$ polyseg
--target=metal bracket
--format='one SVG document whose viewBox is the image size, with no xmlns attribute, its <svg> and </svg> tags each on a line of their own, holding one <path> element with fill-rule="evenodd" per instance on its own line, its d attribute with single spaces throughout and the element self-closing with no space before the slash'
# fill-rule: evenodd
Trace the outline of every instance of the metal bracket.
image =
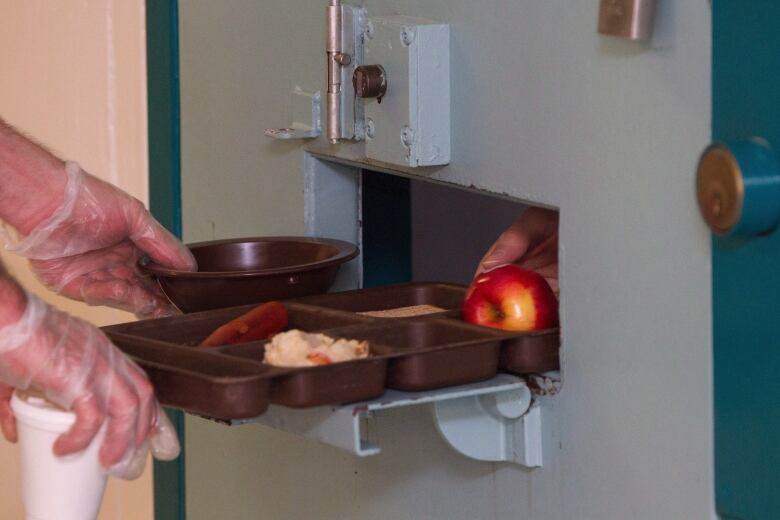
<svg viewBox="0 0 780 520">
<path fill-rule="evenodd" d="M 321 134 L 321 95 L 319 91 L 315 92 L 308 92 L 297 87 L 292 93 L 292 122 L 288 127 L 275 129 L 271 128 L 265 130 L 265 135 L 277 139 L 308 139 L 315 138 Z"/>
<path fill-rule="evenodd" d="M 438 401 L 433 404 L 433 409 L 437 430 L 451 447 L 460 453 L 472 459 L 497 462 L 501 461 L 512 462 L 529 468 L 542 466 L 541 409 L 538 404 L 533 404 L 530 389 L 524 385 L 497 393 L 470 396 L 449 400 Z"/>
<path fill-rule="evenodd" d="M 530 390 L 523 379 L 506 374 L 501 374 L 490 380 L 473 384 L 422 392 L 405 392 L 389 390 L 380 399 L 344 406 L 298 410 L 273 406 L 263 415 L 254 419 L 233 422 L 232 424 L 257 423 L 295 434 L 351 452 L 362 457 L 374 455 L 382 452 L 377 440 L 376 416 L 386 409 L 431 404 L 437 429 L 448 444 L 460 453 L 473 459 L 487 461 L 506 461 L 531 468 L 542 466 L 541 412 L 539 405 L 533 404 Z"/>
</svg>

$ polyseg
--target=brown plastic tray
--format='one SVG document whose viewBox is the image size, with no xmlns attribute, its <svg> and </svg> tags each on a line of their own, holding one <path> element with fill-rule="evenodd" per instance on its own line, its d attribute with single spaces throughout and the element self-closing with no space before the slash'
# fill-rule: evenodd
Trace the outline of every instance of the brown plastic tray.
<svg viewBox="0 0 780 520">
<path fill-rule="evenodd" d="M 397 308 L 419 305 L 430 305 L 442 308 L 443 312 L 460 311 L 466 292 L 466 287 L 448 284 L 416 282 L 410 283 L 318 295 L 300 298 L 294 301 L 311 305 L 356 313 L 372 311 L 382 311 Z M 399 319 L 397 318 L 376 318 L 380 319 Z"/>
<path fill-rule="evenodd" d="M 152 320 L 146 320 L 104 327 L 103 330 L 110 336 L 119 335 L 149 339 L 186 346 L 196 346 L 218 327 L 255 308 L 255 304 L 201 312 Z M 371 318 L 355 314 L 342 313 L 329 309 L 288 302 L 283 302 L 288 311 L 289 327 L 307 331 L 318 331 L 338 327 L 373 322 Z"/>
<path fill-rule="evenodd" d="M 183 349 L 179 346 L 138 338 L 130 338 L 120 335 L 112 337 L 113 341 L 145 370 L 155 390 L 157 397 L 162 404 L 206 416 L 224 419 L 234 419 L 256 417 L 266 411 L 270 401 L 270 368 L 257 364 L 248 364 L 236 359 L 200 349 Z"/>
<path fill-rule="evenodd" d="M 386 378 L 389 350 L 380 344 L 371 344 L 368 359 L 315 367 L 291 368 L 271 367 L 272 384 L 271 389 L 271 402 L 289 407 L 300 408 L 343 403 L 371 399 L 379 396 L 384 392 Z M 242 359 L 249 363 L 260 363 L 263 367 L 262 362 L 267 342 L 256 342 L 218 347 L 219 352 L 224 355 Z M 332 336 L 332 331 L 321 331 Z M 352 338 L 345 334 L 338 337 Z"/>
<path fill-rule="evenodd" d="M 438 313 L 418 316 L 412 319 L 437 318 L 444 316 L 460 322 L 460 312 L 467 290 L 464 286 L 441 283 L 417 282 L 311 296 L 294 300 L 310 305 L 356 313 L 371 311 L 378 311 L 424 304 L 440 307 L 445 311 Z M 499 370 L 518 374 L 524 374 L 550 371 L 559 369 L 559 360 L 558 353 L 560 341 L 558 328 L 549 330 L 517 333 L 498 331 L 504 335 L 499 362 Z M 377 317 L 376 320 L 396 320 L 400 318 L 385 318 Z M 473 325 L 482 329 L 495 331 L 495 329 Z"/>
<path fill-rule="evenodd" d="M 559 329 L 550 329 L 519 334 L 507 334 L 502 346 L 499 362 L 499 370 L 517 374 L 541 373 L 560 369 L 559 358 L 560 336 Z"/>
<path fill-rule="evenodd" d="M 474 327 L 454 320 L 429 319 L 402 319 L 395 323 L 387 323 L 385 319 L 375 325 L 337 329 L 330 332 L 346 337 L 367 341 L 371 344 L 381 344 L 392 349 L 388 367 L 387 384 L 388 388 L 410 391 L 419 391 L 480 381 L 494 376 L 497 372 L 499 352 L 502 337 L 490 329 Z"/>
<path fill-rule="evenodd" d="M 270 402 L 291 407 L 307 407 L 372 399 L 380 396 L 385 387 L 413 391 L 463 384 L 491 378 L 499 370 L 522 374 L 558 369 L 558 329 L 525 333 L 511 333 L 464 323 L 459 320 L 459 311 L 466 287 L 435 283 L 413 283 L 295 299 L 284 302 L 288 309 L 291 327 L 333 336 L 370 341 L 370 355 L 368 359 L 317 367 L 295 368 L 270 367 L 262 363 L 266 341 L 204 349 L 193 348 L 214 329 L 255 307 L 250 305 L 112 326 L 104 329 L 113 340 L 147 370 L 162 403 L 202 415 L 224 419 L 244 418 L 261 414 Z M 357 313 L 374 310 L 384 310 L 421 304 L 437 305 L 443 312 L 408 318 L 382 318 L 365 316 Z"/>
</svg>

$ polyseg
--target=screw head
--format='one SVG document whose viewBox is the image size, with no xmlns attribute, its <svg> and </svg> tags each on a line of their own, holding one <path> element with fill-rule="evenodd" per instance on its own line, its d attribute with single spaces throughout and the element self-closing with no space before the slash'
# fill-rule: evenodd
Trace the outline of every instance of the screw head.
<svg viewBox="0 0 780 520">
<path fill-rule="evenodd" d="M 404 147 L 410 148 L 412 146 L 414 138 L 414 130 L 406 124 L 401 131 L 401 141 Z"/>
<path fill-rule="evenodd" d="M 341 53 L 336 53 L 334 57 L 335 61 L 340 65 L 343 66 L 347 66 L 351 64 L 352 60 L 351 56 L 349 54 Z"/>
<path fill-rule="evenodd" d="M 375 124 L 372 118 L 368 118 L 366 122 L 365 134 L 367 139 L 373 139 L 375 135 Z"/>
<path fill-rule="evenodd" d="M 401 29 L 400 37 L 402 43 L 406 46 L 410 46 L 413 42 L 416 36 L 416 32 L 414 28 L 406 26 Z"/>
</svg>

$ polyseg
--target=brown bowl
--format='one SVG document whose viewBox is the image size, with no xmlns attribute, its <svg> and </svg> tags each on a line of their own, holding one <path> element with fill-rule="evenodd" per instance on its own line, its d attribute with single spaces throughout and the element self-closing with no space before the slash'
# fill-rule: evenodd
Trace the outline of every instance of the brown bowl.
<svg viewBox="0 0 780 520">
<path fill-rule="evenodd" d="M 141 269 L 155 277 L 166 296 L 184 313 L 292 298 L 326 292 L 332 284 L 341 265 L 357 256 L 358 248 L 350 243 L 333 239 L 298 237 L 257 237 L 201 242 L 188 245 L 198 264 L 199 270 L 195 272 L 172 270 L 153 263 L 142 263 Z"/>
</svg>

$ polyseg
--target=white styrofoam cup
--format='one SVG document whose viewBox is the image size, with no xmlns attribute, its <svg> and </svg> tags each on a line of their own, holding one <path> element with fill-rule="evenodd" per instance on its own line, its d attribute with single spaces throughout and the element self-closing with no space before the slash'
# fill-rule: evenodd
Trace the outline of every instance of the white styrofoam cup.
<svg viewBox="0 0 780 520">
<path fill-rule="evenodd" d="M 26 520 L 93 520 L 97 518 L 108 475 L 99 463 L 98 456 L 102 435 L 98 435 L 85 451 L 62 457 L 53 454 L 53 445 L 58 436 L 69 429 L 75 420 L 75 414 L 59 409 L 44 398 L 16 391 L 12 397 L 11 406 L 16 418 L 21 464 L 23 501 L 26 512 Z"/>
</svg>

